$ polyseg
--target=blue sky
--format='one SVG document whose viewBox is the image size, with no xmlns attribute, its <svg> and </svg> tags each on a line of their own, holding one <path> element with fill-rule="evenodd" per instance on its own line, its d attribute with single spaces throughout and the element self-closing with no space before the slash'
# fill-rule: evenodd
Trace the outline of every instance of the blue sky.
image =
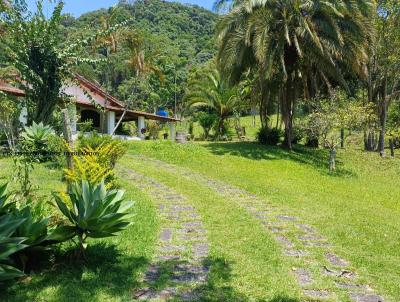
<svg viewBox="0 0 400 302">
<path fill-rule="evenodd" d="M 112 6 L 118 2 L 118 0 L 65 0 L 66 4 L 64 10 L 65 13 L 70 13 L 77 17 L 84 13 L 101 8 L 107 8 Z M 212 8 L 214 0 L 175 0 L 174 2 L 188 3 L 195 4 L 210 9 Z M 35 8 L 35 0 L 26 0 L 30 8 L 33 9 Z M 173 0 L 166 0 L 171 1 Z M 51 11 L 48 12 L 51 13 Z"/>
</svg>

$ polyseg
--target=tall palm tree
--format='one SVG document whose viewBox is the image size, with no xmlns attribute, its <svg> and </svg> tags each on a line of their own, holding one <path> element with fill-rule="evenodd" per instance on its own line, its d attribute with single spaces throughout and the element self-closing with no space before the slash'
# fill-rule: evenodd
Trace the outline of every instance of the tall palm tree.
<svg viewBox="0 0 400 302">
<path fill-rule="evenodd" d="M 222 78 L 220 73 L 217 69 L 213 69 L 194 79 L 189 83 L 187 92 L 184 99 L 188 107 L 194 107 L 205 106 L 213 110 L 218 117 L 216 128 L 217 135 L 222 136 L 225 131 L 225 122 L 228 117 L 232 115 L 233 111 L 240 105 L 240 98 L 237 90 L 228 86 L 226 82 Z"/>
<path fill-rule="evenodd" d="M 360 74 L 364 71 L 365 63 L 367 59 L 367 48 L 372 38 L 373 27 L 370 20 L 374 10 L 373 0 L 333 0 L 329 1 L 315 0 L 236 0 L 232 1 L 220 0 L 217 4 L 231 3 L 231 11 L 225 15 L 220 22 L 218 28 L 219 51 L 218 60 L 219 65 L 232 82 L 237 82 L 243 73 L 251 69 L 258 73 L 259 83 L 261 94 L 261 100 L 265 108 L 269 101 L 276 96 L 270 88 L 274 82 L 280 83 L 278 93 L 281 100 L 282 114 L 285 125 L 285 140 L 287 145 L 291 150 L 293 114 L 295 102 L 302 95 L 307 96 L 313 84 L 317 81 L 323 82 L 329 90 L 332 81 L 347 88 L 343 73 L 350 72 Z"/>
</svg>

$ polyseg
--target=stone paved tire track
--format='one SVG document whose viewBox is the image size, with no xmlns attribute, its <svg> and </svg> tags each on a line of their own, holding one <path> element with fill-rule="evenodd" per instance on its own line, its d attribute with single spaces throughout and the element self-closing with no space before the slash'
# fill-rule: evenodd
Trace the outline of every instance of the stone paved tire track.
<svg viewBox="0 0 400 302">
<path fill-rule="evenodd" d="M 179 299 L 185 301 L 193 301 L 198 299 L 200 294 L 196 289 L 207 281 L 208 267 L 203 263 L 209 252 L 209 245 L 207 241 L 207 234 L 200 216 L 196 211 L 194 207 L 189 204 L 187 198 L 153 179 L 145 176 L 133 170 L 124 168 L 122 171 L 123 176 L 131 183 L 151 196 L 155 201 L 163 221 L 162 227 L 159 237 L 159 244 L 156 258 L 150 265 L 143 278 L 144 287 L 133 294 L 133 299 L 151 301 L 153 300 L 160 301 L 171 299 Z M 159 290 L 156 285 L 159 280 L 167 278 L 167 286 Z"/>
<path fill-rule="evenodd" d="M 234 186 L 208 177 L 199 173 L 149 157 L 135 155 L 137 156 L 131 156 L 148 164 L 150 163 L 171 173 L 180 175 L 198 183 L 216 192 L 223 197 L 233 201 L 247 210 L 255 218 L 261 222 L 269 231 L 273 233 L 275 238 L 282 247 L 285 255 L 289 257 L 298 258 L 304 262 L 311 261 L 317 263 L 321 275 L 329 277 L 336 288 L 347 293 L 350 300 L 354 302 L 385 302 L 384 298 L 374 292 L 370 286 L 357 283 L 357 275 L 353 271 L 349 269 L 349 262 L 341 258 L 330 250 L 330 245 L 327 239 L 318 234 L 312 227 L 300 221 L 298 217 L 288 215 L 262 199 L 258 198 L 256 195 Z M 310 270 L 306 267 L 300 267 L 300 262 L 298 267 L 292 270 L 297 279 L 305 298 L 315 301 L 330 299 L 335 299 L 335 293 L 324 289 L 313 288 L 314 279 Z M 325 263 L 318 263 L 309 252 L 310 248 L 320 249 L 325 257 Z M 288 233 L 294 234 L 300 244 L 293 243 L 287 236 Z M 299 244 L 303 248 L 296 248 Z"/>
</svg>

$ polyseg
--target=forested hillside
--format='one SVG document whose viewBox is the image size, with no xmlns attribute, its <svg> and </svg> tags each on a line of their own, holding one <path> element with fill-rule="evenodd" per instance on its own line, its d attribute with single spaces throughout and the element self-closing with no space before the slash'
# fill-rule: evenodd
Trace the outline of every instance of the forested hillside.
<svg viewBox="0 0 400 302">
<path fill-rule="evenodd" d="M 215 52 L 214 32 L 217 15 L 200 7 L 156 0 L 141 0 L 133 2 L 122 1 L 115 7 L 87 13 L 76 19 L 70 16 L 65 16 L 63 23 L 66 29 L 67 40 L 73 40 L 78 37 L 83 38 L 98 29 L 106 29 L 126 20 L 132 20 L 128 26 L 103 38 L 99 45 L 107 39 L 106 48 L 103 44 L 96 49 L 90 48 L 84 51 L 94 54 L 99 58 L 106 58 L 107 62 L 95 68 L 89 64 L 80 66 L 78 71 L 91 79 L 95 79 L 117 96 L 124 100 L 129 100 L 134 108 L 150 111 L 154 111 L 158 107 L 166 107 L 172 110 L 174 106 L 176 90 L 177 106 L 179 107 L 190 71 L 212 58 Z"/>
</svg>

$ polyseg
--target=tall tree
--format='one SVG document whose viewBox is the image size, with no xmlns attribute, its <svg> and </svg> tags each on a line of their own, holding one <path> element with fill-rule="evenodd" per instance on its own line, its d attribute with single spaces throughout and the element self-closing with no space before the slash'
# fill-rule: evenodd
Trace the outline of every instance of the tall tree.
<svg viewBox="0 0 400 302">
<path fill-rule="evenodd" d="M 81 56 L 81 49 L 93 43 L 102 36 L 108 36 L 109 33 L 126 24 L 126 22 L 106 29 L 86 38 L 65 45 L 61 26 L 62 18 L 62 10 L 64 5 L 63 1 L 57 1 L 53 13 L 49 19 L 43 14 L 43 1 L 39 0 L 37 4 L 37 10 L 33 15 L 29 12 L 25 0 L 14 0 L 11 7 L 0 16 L 1 22 L 5 28 L 6 34 L 0 37 L 1 41 L 6 47 L 5 52 L 7 63 L 14 66 L 19 71 L 20 84 L 25 91 L 28 111 L 29 124 L 33 121 L 47 123 L 52 120 L 54 111 L 58 106 L 62 106 L 68 97 L 63 91 L 64 81 L 73 79 L 73 67 L 83 62 L 90 63 L 95 63 L 99 61 Z"/>
<path fill-rule="evenodd" d="M 282 115 L 285 125 L 285 142 L 290 149 L 292 148 L 292 133 L 294 109 L 297 100 L 302 96 L 308 97 L 312 85 L 318 80 L 329 90 L 332 82 L 337 83 L 347 88 L 343 73 L 348 72 L 361 74 L 367 58 L 367 47 L 370 43 L 373 29 L 369 19 L 374 11 L 373 1 L 367 0 L 352 1 L 348 0 L 322 1 L 316 0 L 258 0 L 238 1 L 218 1 L 221 3 L 231 3 L 232 10 L 224 16 L 218 26 L 219 50 L 218 61 L 223 71 L 233 82 L 237 82 L 242 74 L 251 68 L 256 69 L 259 75 L 261 96 L 261 103 L 266 109 L 269 101 L 276 97 L 271 88 L 273 82 L 280 83 L 278 93 L 281 100 Z"/>
<path fill-rule="evenodd" d="M 371 44 L 370 50 L 371 54 L 368 66 L 369 71 L 367 84 L 368 88 L 368 95 L 369 101 L 377 104 L 379 120 L 379 135 L 378 150 L 382 156 L 385 156 L 385 146 L 386 126 L 388 113 L 388 109 L 392 101 L 400 97 L 400 3 L 396 0 L 380 0 L 378 3 L 377 14 L 375 20 L 377 31 L 377 35 L 375 43 Z M 372 150 L 373 146 L 366 144 L 367 149 Z"/>
<path fill-rule="evenodd" d="M 216 127 L 216 131 L 218 136 L 225 134 L 225 123 L 227 118 L 232 115 L 234 110 L 237 109 L 240 104 L 240 97 L 238 91 L 234 88 L 229 87 L 222 77 L 220 73 L 217 69 L 213 69 L 209 70 L 205 70 L 188 84 L 188 91 L 185 96 L 185 100 L 189 108 L 190 107 L 204 106 L 213 110 L 218 118 Z"/>
</svg>

